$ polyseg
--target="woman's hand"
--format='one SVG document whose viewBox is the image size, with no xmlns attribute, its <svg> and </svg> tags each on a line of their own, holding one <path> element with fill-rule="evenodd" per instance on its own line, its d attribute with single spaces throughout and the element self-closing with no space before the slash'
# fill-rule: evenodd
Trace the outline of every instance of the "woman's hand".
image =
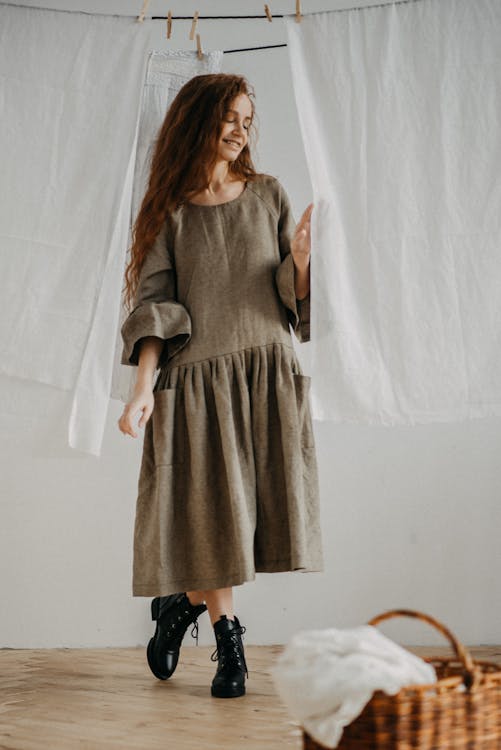
<svg viewBox="0 0 501 750">
<path fill-rule="evenodd" d="M 291 253 L 294 264 L 294 282 L 296 298 L 303 301 L 309 293 L 310 289 L 310 268 L 309 270 L 311 247 L 310 221 L 314 203 L 312 202 L 304 212 L 299 222 L 296 226 L 294 235 L 291 241 Z"/>
<path fill-rule="evenodd" d="M 118 427 L 123 434 L 128 434 L 136 438 L 138 433 L 134 432 L 133 424 L 133 420 L 138 412 L 143 412 L 137 426 L 143 428 L 147 422 L 154 408 L 154 397 L 152 387 L 146 386 L 136 386 L 131 401 L 124 407 L 124 411 L 118 422 Z"/>
<path fill-rule="evenodd" d="M 299 271 L 307 271 L 310 262 L 311 244 L 310 224 L 311 216 L 314 204 L 312 202 L 306 209 L 296 227 L 294 235 L 291 241 L 291 253 L 293 258 L 294 264 Z"/>
</svg>

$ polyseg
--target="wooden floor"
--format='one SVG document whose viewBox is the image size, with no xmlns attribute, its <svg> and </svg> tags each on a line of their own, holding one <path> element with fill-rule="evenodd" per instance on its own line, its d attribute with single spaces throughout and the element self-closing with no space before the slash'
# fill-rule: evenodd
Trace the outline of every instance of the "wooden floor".
<svg viewBox="0 0 501 750">
<path fill-rule="evenodd" d="M 245 651 L 249 672 L 246 695 L 238 698 L 218 699 L 210 696 L 210 684 L 218 663 L 209 661 L 213 648 L 206 646 L 186 646 L 182 648 L 178 668 L 170 680 L 160 681 L 151 674 L 146 662 L 144 648 L 96 649 L 0 650 L 0 750 L 71 750 L 75 748 L 89 750 L 161 750 L 279 750 L 285 748 L 302 750 L 302 734 L 299 724 L 289 717 L 275 692 L 269 669 L 284 646 L 246 646 Z M 469 649 L 474 658 L 501 662 L 501 647 L 479 647 Z M 407 647 L 420 656 L 449 655 L 448 649 L 426 647 Z"/>
</svg>

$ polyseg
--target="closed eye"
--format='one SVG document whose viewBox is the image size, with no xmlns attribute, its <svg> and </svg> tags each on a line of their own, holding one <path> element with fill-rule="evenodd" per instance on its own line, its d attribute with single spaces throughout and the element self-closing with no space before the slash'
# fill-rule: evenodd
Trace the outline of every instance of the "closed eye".
<svg viewBox="0 0 501 750">
<path fill-rule="evenodd" d="M 251 125 L 243 125 L 244 129 L 248 130 L 250 126 Z M 226 122 L 235 122 L 232 120 L 226 120 Z"/>
<path fill-rule="evenodd" d="M 251 123 L 250 121 L 248 124 L 243 126 L 245 128 L 243 129 L 249 130 Z M 225 121 L 231 123 L 236 121 L 233 119 L 229 119 L 225 118 Z"/>
</svg>

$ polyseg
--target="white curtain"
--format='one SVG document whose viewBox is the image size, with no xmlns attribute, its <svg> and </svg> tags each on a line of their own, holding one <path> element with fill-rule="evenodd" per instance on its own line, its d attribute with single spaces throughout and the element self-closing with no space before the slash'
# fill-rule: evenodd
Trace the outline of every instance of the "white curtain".
<svg viewBox="0 0 501 750">
<path fill-rule="evenodd" d="M 3 311 L 0 321 L 0 410 L 2 439 L 17 441 L 35 454 L 58 453 L 63 432 L 72 447 L 98 454 L 109 401 L 114 334 L 118 319 L 121 280 L 139 107 L 148 56 L 149 36 L 132 18 L 57 11 L 0 4 L 1 136 L 2 166 L 0 173 L 0 270 Z"/>
<path fill-rule="evenodd" d="M 131 214 L 137 204 L 143 158 L 147 150 L 144 102 L 152 99 L 151 82 L 144 88 L 146 73 L 163 77 L 167 60 L 156 65 L 157 55 L 149 52 L 151 23 L 137 24 L 134 18 L 0 5 L 0 132 L 2 156 L 0 175 L 0 273 L 4 312 L 0 318 L 0 441 L 17 444 L 31 456 L 50 457 L 78 454 L 73 449 L 100 456 L 113 380 L 117 394 L 131 376 L 117 377 L 117 339 L 120 323 L 123 275 L 130 238 Z M 190 70 L 206 72 L 223 53 L 215 53 L 198 63 L 195 51 L 186 53 Z M 182 79 L 183 54 L 176 61 L 172 80 Z M 162 84 L 169 92 L 173 87 L 170 78 Z M 152 122 L 160 113 L 154 104 Z"/>
<path fill-rule="evenodd" d="M 312 287 L 312 332 L 311 355 L 313 417 L 344 422 L 407 424 L 446 421 L 501 415 L 501 138 L 501 3 L 497 0 L 420 0 L 416 1 L 309 15 L 298 25 L 291 17 L 285 20 L 295 96 L 313 190 L 311 283 Z"/>
</svg>

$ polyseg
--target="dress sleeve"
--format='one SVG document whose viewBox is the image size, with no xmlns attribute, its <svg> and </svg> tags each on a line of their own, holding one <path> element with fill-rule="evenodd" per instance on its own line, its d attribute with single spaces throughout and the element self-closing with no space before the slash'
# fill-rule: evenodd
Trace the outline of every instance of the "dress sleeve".
<svg viewBox="0 0 501 750">
<path fill-rule="evenodd" d="M 294 264 L 290 249 L 290 245 L 296 226 L 288 196 L 284 188 L 280 185 L 280 198 L 278 232 L 281 261 L 275 273 L 275 279 L 279 297 L 286 308 L 289 320 L 297 339 L 302 343 L 310 341 L 310 292 L 303 300 L 296 299 L 294 281 Z"/>
<path fill-rule="evenodd" d="M 140 272 L 139 280 L 134 299 L 134 307 L 121 326 L 123 345 L 121 364 L 138 366 L 139 362 L 140 340 L 147 336 L 155 336 L 165 340 L 160 354 L 157 367 L 163 367 L 170 358 L 186 345 L 191 338 L 192 322 L 187 308 L 176 300 L 176 280 L 175 267 L 167 241 L 167 222 L 165 222 L 147 254 Z"/>
</svg>

